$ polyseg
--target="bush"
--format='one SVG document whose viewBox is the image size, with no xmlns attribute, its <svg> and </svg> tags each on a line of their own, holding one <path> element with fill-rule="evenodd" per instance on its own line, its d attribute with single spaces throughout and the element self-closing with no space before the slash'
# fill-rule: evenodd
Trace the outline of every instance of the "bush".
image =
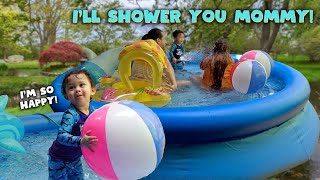
<svg viewBox="0 0 320 180">
<path fill-rule="evenodd" d="M 4 71 L 8 69 L 8 66 L 6 64 L 2 63 L 0 63 L 0 71 Z"/>
<path fill-rule="evenodd" d="M 105 44 L 103 44 L 95 42 L 87 42 L 89 43 L 82 44 L 86 47 L 90 49 L 98 55 L 104 52 L 110 48 L 109 45 Z"/>
<path fill-rule="evenodd" d="M 66 41 L 59 41 L 61 42 L 54 43 L 50 48 L 45 51 L 40 55 L 39 62 L 41 65 L 45 64 L 49 62 L 54 62 L 56 61 L 66 63 L 64 62 L 80 61 L 80 59 L 85 58 L 87 58 L 85 53 L 78 44 L 72 42 Z"/>
</svg>

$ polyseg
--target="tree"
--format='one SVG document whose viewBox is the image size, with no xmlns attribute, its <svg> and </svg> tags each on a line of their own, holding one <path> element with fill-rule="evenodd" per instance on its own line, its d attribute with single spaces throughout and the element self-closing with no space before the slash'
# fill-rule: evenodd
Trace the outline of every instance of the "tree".
<svg viewBox="0 0 320 180">
<path fill-rule="evenodd" d="M 0 10 L 1 8 L 0 15 L 0 48 L 2 52 L 3 58 L 6 59 L 10 49 L 10 52 L 25 53 L 30 53 L 29 51 L 21 46 L 17 43 L 21 37 L 21 33 L 25 31 L 26 31 L 26 18 L 23 13 L 19 12 L 13 9 L 18 9 L 18 7 L 10 4 L 4 4 L 8 6 L 3 6 L 1 2 L 0 4 Z"/>
<path fill-rule="evenodd" d="M 30 31 L 32 32 L 34 31 L 38 36 L 40 43 L 40 52 L 42 52 L 46 46 L 53 44 L 56 40 L 58 30 L 61 28 L 61 19 L 65 14 L 72 4 L 73 0 L 28 0 L 28 6 L 25 7 L 25 11 L 28 12 L 30 20 Z"/>
<path fill-rule="evenodd" d="M 300 46 L 303 52 L 310 57 L 310 61 L 315 62 L 320 62 L 320 26 L 316 27 L 309 31 L 305 31 L 302 35 L 300 39 Z"/>
<path fill-rule="evenodd" d="M 90 48 L 97 53 L 102 51 L 103 52 L 109 48 L 116 47 L 123 44 L 125 42 L 131 41 L 135 38 L 135 34 L 130 25 L 131 24 L 121 24 L 117 23 L 113 24 L 107 22 L 107 12 L 111 9 L 118 9 L 123 6 L 120 2 L 116 0 L 111 0 L 113 1 L 101 2 L 91 4 L 89 9 L 93 9 L 97 10 L 99 16 L 102 23 L 96 24 L 80 24 L 82 23 L 74 24 L 68 24 L 69 31 L 70 31 L 68 39 L 72 39 L 84 44 Z M 93 45 L 94 42 L 97 45 Z M 99 48 L 96 47 L 99 46 Z"/>
</svg>

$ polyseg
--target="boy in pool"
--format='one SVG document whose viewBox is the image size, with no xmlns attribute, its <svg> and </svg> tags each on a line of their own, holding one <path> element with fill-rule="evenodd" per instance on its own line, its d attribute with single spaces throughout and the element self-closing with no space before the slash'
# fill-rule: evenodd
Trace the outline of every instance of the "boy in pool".
<svg viewBox="0 0 320 180">
<path fill-rule="evenodd" d="M 184 48 L 183 44 L 185 36 L 183 31 L 179 30 L 175 30 L 172 35 L 173 35 L 174 41 L 169 52 L 170 57 L 171 61 L 171 66 L 172 64 L 173 69 L 177 70 L 178 69 L 183 69 L 183 67 L 185 64 L 186 63 L 179 58 L 184 54 Z"/>
<path fill-rule="evenodd" d="M 226 41 L 222 39 L 218 39 L 215 43 L 213 51 L 213 56 L 209 56 L 207 57 L 201 62 L 200 67 L 204 72 L 203 76 L 202 78 L 198 76 L 192 76 L 191 79 L 193 82 L 200 83 L 203 88 L 213 90 L 225 90 L 232 89 L 232 83 L 231 85 L 230 75 L 232 67 L 234 63 L 234 59 L 230 56 L 227 43 Z"/>
<path fill-rule="evenodd" d="M 90 136 L 90 131 L 87 131 L 83 137 L 80 137 L 82 127 L 87 118 L 94 110 L 90 104 L 91 96 L 95 94 L 96 88 L 90 75 L 86 70 L 76 70 L 65 76 L 62 85 L 62 91 L 65 98 L 71 102 L 69 108 L 64 112 L 57 136 L 56 140 L 52 144 L 49 150 L 48 157 L 48 161 L 49 179 L 83 179 L 83 170 L 81 160 L 82 153 L 80 145 L 81 146 L 88 148 L 92 151 L 92 147 L 97 140 L 96 136 Z"/>
</svg>

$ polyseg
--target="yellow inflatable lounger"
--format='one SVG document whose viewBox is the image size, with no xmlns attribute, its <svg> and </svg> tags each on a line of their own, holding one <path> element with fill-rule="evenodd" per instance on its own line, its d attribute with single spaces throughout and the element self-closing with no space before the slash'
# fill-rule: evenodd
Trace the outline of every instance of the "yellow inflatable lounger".
<svg viewBox="0 0 320 180">
<path fill-rule="evenodd" d="M 120 81 L 112 85 L 115 90 L 112 97 L 113 100 L 121 100 L 128 99 L 136 101 L 144 104 L 151 107 L 160 107 L 164 106 L 170 102 L 171 96 L 163 90 L 162 86 L 161 88 L 163 68 L 166 67 L 166 63 L 167 59 L 165 54 L 161 47 L 153 40 L 141 40 L 133 43 L 127 46 L 121 51 L 119 55 L 119 59 L 118 72 Z M 150 83 L 148 80 L 141 79 L 131 80 L 130 77 L 132 76 L 131 72 L 131 66 L 133 61 L 141 61 L 150 66 L 152 70 L 152 79 Z M 111 91 L 108 89 L 105 91 Z"/>
</svg>

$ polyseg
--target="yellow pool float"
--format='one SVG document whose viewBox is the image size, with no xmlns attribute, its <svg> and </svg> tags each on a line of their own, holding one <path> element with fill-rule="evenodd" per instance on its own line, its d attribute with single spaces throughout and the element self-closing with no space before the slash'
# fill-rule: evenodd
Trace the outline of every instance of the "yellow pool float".
<svg viewBox="0 0 320 180">
<path fill-rule="evenodd" d="M 116 89 L 113 99 L 118 100 L 130 99 L 144 104 L 151 107 L 160 107 L 164 106 L 170 102 L 171 96 L 167 93 L 161 88 L 163 68 L 166 67 L 166 63 L 167 59 L 165 54 L 161 47 L 153 40 L 139 40 L 127 46 L 120 52 L 119 57 L 118 73 L 120 81 L 112 85 L 112 88 Z M 132 62 L 137 60 L 145 62 L 151 66 L 152 72 L 152 83 L 142 79 L 131 80 L 131 70 Z"/>
</svg>

